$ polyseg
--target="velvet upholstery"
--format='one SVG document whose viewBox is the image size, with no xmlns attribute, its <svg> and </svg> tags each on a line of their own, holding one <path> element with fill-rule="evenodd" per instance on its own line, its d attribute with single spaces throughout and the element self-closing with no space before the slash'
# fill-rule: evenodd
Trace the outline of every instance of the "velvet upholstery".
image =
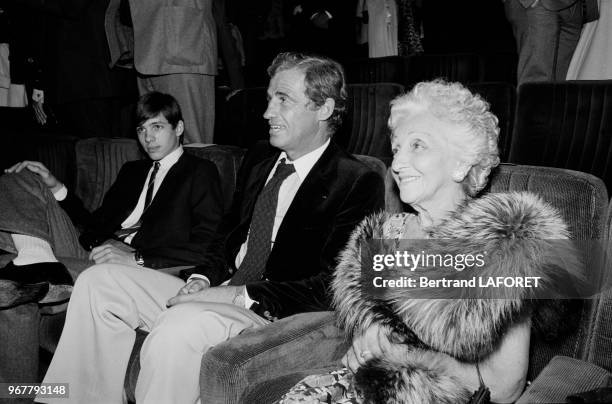
<svg viewBox="0 0 612 404">
<path fill-rule="evenodd" d="M 477 55 L 466 53 L 456 54 L 423 54 L 405 57 L 395 56 L 376 58 L 368 58 L 355 60 L 346 64 L 347 83 L 362 83 L 393 82 L 402 84 L 409 90 L 416 82 L 438 78 L 444 78 L 450 81 L 457 81 L 465 83 L 479 80 L 479 59 Z"/>
<path fill-rule="evenodd" d="M 514 120 L 516 97 L 516 90 L 514 86 L 505 82 L 478 82 L 468 84 L 468 88 L 473 92 L 477 93 L 483 97 L 490 105 L 491 110 L 499 120 L 500 133 L 498 142 L 500 158 L 502 162 L 506 162 L 508 158 Z"/>
<path fill-rule="evenodd" d="M 39 135 L 34 138 L 26 149 L 24 158 L 41 162 L 62 182 L 70 186 L 74 186 L 76 179 L 76 164 L 75 145 L 78 138 L 70 136 L 51 136 Z"/>
<path fill-rule="evenodd" d="M 442 78 L 448 81 L 457 81 L 465 84 L 466 83 L 478 80 L 478 58 L 476 54 L 462 53 L 454 54 L 431 55 L 427 54 L 411 56 L 404 59 L 404 67 L 403 80 L 398 82 L 403 84 L 407 90 L 411 89 L 413 85 L 419 82 L 438 78 Z"/>
<path fill-rule="evenodd" d="M 347 89 L 347 114 L 344 119 L 342 126 L 334 136 L 337 143 L 351 153 L 367 155 L 378 157 L 386 163 L 390 162 L 392 156 L 389 136 L 388 121 L 390 110 L 389 102 L 405 91 L 403 86 L 393 83 L 373 83 L 371 84 L 348 84 Z"/>
<path fill-rule="evenodd" d="M 220 177 L 224 201 L 225 210 L 227 210 L 231 204 L 235 187 L 237 174 L 244 156 L 245 150 L 237 146 L 223 145 L 210 145 L 203 147 L 195 147 L 188 145 L 184 147 L 186 152 L 203 159 L 212 161 L 217 167 Z"/>
<path fill-rule="evenodd" d="M 536 380 L 528 387 L 516 404 L 557 403 L 561 403 L 566 402 L 566 396 L 576 393 L 587 391 L 598 388 L 609 386 L 612 381 L 612 375 L 606 370 L 594 364 L 563 356 L 556 356 L 538 376 Z"/>
<path fill-rule="evenodd" d="M 399 56 L 387 56 L 389 57 L 371 58 L 367 58 L 357 59 L 347 63 L 345 66 L 346 79 L 347 83 L 368 83 L 391 82 L 399 83 L 403 81 L 404 67 L 404 58 Z"/>
<path fill-rule="evenodd" d="M 92 211 L 100 206 L 105 194 L 114 181 L 123 163 L 130 161 L 141 159 L 142 155 L 136 140 L 120 138 L 91 138 L 78 141 L 76 145 L 77 177 L 77 187 L 76 192 L 87 210 Z"/>
<path fill-rule="evenodd" d="M 545 167 L 501 165 L 491 184 L 491 192 L 499 192 L 517 190 L 527 190 L 540 195 L 543 199 L 559 209 L 569 227 L 573 240 L 596 240 L 600 242 L 607 237 L 606 230 L 608 194 L 605 186 L 600 179 L 585 173 L 568 170 Z M 598 304 L 598 300 L 587 300 L 583 302 L 578 326 L 567 335 L 550 342 L 532 333 L 528 379 L 533 379 L 555 355 L 562 355 L 582 359 L 589 357 L 589 344 L 592 333 L 594 305 Z M 602 267 L 588 262 L 586 267 L 588 268 L 587 277 L 600 279 Z"/>
<path fill-rule="evenodd" d="M 612 186 L 612 81 L 571 81 L 560 82 L 526 83 L 519 88 L 517 106 L 516 119 L 513 131 L 509 162 L 520 164 L 530 164 L 573 169 L 593 174 L 602 178 L 608 187 Z"/>
</svg>

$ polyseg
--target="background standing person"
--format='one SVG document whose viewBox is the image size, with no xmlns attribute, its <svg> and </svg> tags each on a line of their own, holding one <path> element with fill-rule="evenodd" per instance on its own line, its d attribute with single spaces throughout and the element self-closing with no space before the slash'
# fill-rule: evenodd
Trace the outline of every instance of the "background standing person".
<svg viewBox="0 0 612 404">
<path fill-rule="evenodd" d="M 170 94 L 175 97 L 181 106 L 185 120 L 185 143 L 213 143 L 215 112 L 215 76 L 217 72 L 217 31 L 212 8 L 213 0 L 174 0 L 171 7 L 161 0 L 110 0 L 106 14 L 105 25 L 112 66 L 136 67 L 138 88 L 141 95 L 154 90 Z"/>
<path fill-rule="evenodd" d="M 587 15 L 584 11 L 583 7 L 591 9 L 586 3 L 594 4 L 597 0 L 504 0 L 506 17 L 512 26 L 519 56 L 517 75 L 518 86 L 524 82 L 541 81 L 558 81 L 565 80 L 571 59 L 580 37 L 581 29 Z M 596 18 L 594 14 L 588 18 Z"/>
<path fill-rule="evenodd" d="M 588 23 L 584 26 L 577 46 L 571 61 L 567 75 L 567 80 L 605 80 L 612 79 L 612 0 L 599 0 L 599 19 Z"/>
</svg>

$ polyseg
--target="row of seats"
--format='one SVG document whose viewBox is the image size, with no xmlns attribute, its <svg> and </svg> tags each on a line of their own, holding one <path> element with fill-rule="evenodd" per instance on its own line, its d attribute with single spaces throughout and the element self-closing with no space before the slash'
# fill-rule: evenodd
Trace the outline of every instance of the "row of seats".
<svg viewBox="0 0 612 404">
<path fill-rule="evenodd" d="M 389 102 L 407 89 L 398 83 L 369 83 L 367 84 L 348 84 L 347 115 L 342 126 L 334 136 L 335 141 L 351 153 L 374 156 L 389 164 L 391 151 L 387 122 L 389 117 Z M 267 139 L 269 127 L 267 121 L 262 118 L 267 105 L 266 87 L 240 89 L 219 107 L 215 144 L 228 144 L 248 148 L 258 141 Z M 467 84 L 472 90 L 480 94 L 491 103 L 493 112 L 497 115 L 500 121 L 500 148 L 503 156 L 508 148 L 507 142 L 511 133 L 514 118 L 515 86 L 501 82 L 480 82 Z"/>
<path fill-rule="evenodd" d="M 407 57 L 395 56 L 354 60 L 346 63 L 345 68 L 348 83 L 396 82 L 409 88 L 416 83 L 438 77 L 445 77 L 449 80 L 465 83 L 487 81 L 498 81 L 516 84 L 516 77 L 517 55 L 505 53 L 489 54 L 459 53 L 455 54 L 421 54 Z"/>
<path fill-rule="evenodd" d="M 499 118 L 500 134 L 499 140 L 500 158 L 504 162 L 567 168 L 593 174 L 602 178 L 608 187 L 612 187 L 612 80 L 597 81 L 582 81 L 527 83 L 520 87 L 517 95 L 514 85 L 502 82 L 476 82 L 466 84 L 470 89 L 479 94 L 490 103 L 492 112 Z M 335 135 L 335 141 L 352 153 L 374 156 L 389 164 L 391 157 L 389 134 L 387 123 L 389 115 L 389 102 L 404 91 L 405 87 L 396 83 L 348 84 L 348 114 L 342 127 Z M 229 98 L 224 108 L 216 143 L 248 147 L 258 140 L 267 138 L 268 128 L 267 123 L 262 117 L 266 107 L 266 88 L 260 87 L 241 90 Z"/>
<path fill-rule="evenodd" d="M 326 339 L 319 345 L 321 352 L 313 352 L 312 365 L 334 367 L 342 353 L 342 338 L 333 327 L 333 320 L 330 313 L 309 313 L 275 323 L 268 329 L 247 333 L 215 348 L 203 357 L 201 383 L 212 402 L 272 402 L 287 388 L 310 370 L 291 371 L 291 367 L 280 366 L 266 371 L 264 375 L 253 370 L 260 369 L 261 362 L 271 363 L 291 361 L 291 353 L 286 344 L 305 344 L 305 339 L 319 338 L 322 332 Z M 601 180 L 589 174 L 553 168 L 504 164 L 492 174 L 490 192 L 496 192 L 528 190 L 534 192 L 559 209 L 576 240 L 610 240 L 612 211 L 606 187 Z M 126 161 L 143 157 L 135 140 L 96 138 L 76 141 L 65 138 L 60 142 L 37 142 L 37 157 L 50 167 L 66 175 L 73 170 L 75 189 L 91 210 L 98 206 L 104 193 L 113 181 L 121 165 Z M 554 356 L 560 355 L 588 362 L 602 371 L 612 371 L 612 353 L 608 343 L 612 338 L 612 330 L 609 325 L 612 320 L 612 296 L 607 292 L 602 295 L 584 302 L 578 313 L 578 327 L 569 334 L 551 341 L 545 337 L 533 337 L 530 354 L 529 377 L 534 379 Z M 214 145 L 205 147 L 186 147 L 187 152 L 213 161 L 217 165 L 223 184 L 226 207 L 232 197 L 237 171 L 246 150 L 235 146 Z M 61 327 L 62 315 L 43 315 L 40 336 L 42 346 L 53 352 Z M 401 208 L 393 183 L 385 164 L 374 157 L 359 157 L 385 177 L 387 209 L 393 211 Z M 131 395 L 137 367 L 136 349 L 126 382 Z M 224 378 L 227 372 L 249 375 L 237 383 L 228 383 Z M 595 265 L 588 265 L 587 277 L 605 280 Z M 66 156 L 74 156 L 72 162 L 66 160 Z"/>
</svg>

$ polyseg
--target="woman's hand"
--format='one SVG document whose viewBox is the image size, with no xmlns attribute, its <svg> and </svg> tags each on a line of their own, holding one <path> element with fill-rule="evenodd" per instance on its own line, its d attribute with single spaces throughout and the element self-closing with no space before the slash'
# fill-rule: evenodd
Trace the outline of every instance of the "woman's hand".
<svg viewBox="0 0 612 404">
<path fill-rule="evenodd" d="M 389 341 L 390 329 L 374 323 L 361 334 L 354 337 L 352 345 L 342 359 L 342 363 L 354 373 L 369 360 L 377 358 L 387 358 L 391 360 L 401 360 L 410 348 L 403 344 L 399 344 Z"/>
</svg>

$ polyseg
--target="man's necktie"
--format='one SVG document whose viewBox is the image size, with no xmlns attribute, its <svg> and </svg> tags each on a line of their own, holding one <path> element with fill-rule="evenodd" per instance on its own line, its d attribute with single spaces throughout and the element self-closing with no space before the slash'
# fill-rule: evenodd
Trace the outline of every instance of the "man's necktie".
<svg viewBox="0 0 612 404">
<path fill-rule="evenodd" d="M 155 161 L 153 166 L 153 170 L 150 177 L 145 198 L 144 210 L 148 209 L 147 208 L 150 204 L 152 200 L 154 187 L 155 185 L 155 181 L 156 175 L 159 169 L 160 165 L 159 161 Z"/>
<path fill-rule="evenodd" d="M 281 159 L 272 178 L 270 179 L 261 192 L 256 202 L 251 222 L 246 255 L 237 272 L 231 279 L 229 285 L 243 285 L 249 282 L 260 280 L 264 273 L 267 260 L 271 250 L 272 233 L 278 200 L 279 189 L 284 180 L 296 170 L 292 164 L 286 164 L 285 159 Z"/>
<path fill-rule="evenodd" d="M 142 221 L 142 216 L 152 201 L 156 175 L 160 167 L 159 161 L 155 161 L 153 165 L 153 169 L 147 186 L 147 191 L 145 197 L 145 201 L 141 217 L 135 224 L 128 228 L 120 229 L 115 232 L 115 236 L 121 240 L 125 240 L 128 236 L 138 231 L 141 225 Z"/>
</svg>

